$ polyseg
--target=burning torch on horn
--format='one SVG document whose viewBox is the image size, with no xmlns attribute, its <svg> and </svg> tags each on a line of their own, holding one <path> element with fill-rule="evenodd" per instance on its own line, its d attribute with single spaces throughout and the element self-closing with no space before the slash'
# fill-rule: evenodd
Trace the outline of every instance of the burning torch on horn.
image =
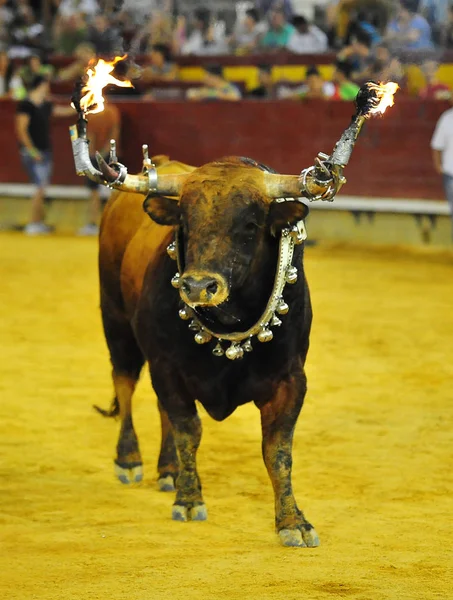
<svg viewBox="0 0 453 600">
<path fill-rule="evenodd" d="M 111 62 L 106 62 L 100 59 L 96 65 L 87 71 L 88 80 L 85 84 L 77 87 L 72 100 L 72 104 L 79 114 L 77 124 L 70 127 L 71 140 L 77 175 L 88 177 L 96 182 L 119 190 L 130 191 L 147 195 L 159 194 L 178 197 L 187 174 L 158 174 L 148 155 L 148 146 L 143 144 L 143 173 L 136 175 L 129 175 L 125 166 L 117 161 L 115 141 L 111 140 L 109 164 L 106 163 L 100 154 L 96 153 L 99 170 L 93 166 L 89 157 L 86 114 L 102 111 L 104 106 L 102 91 L 105 86 L 111 84 L 123 87 L 132 87 L 131 82 L 118 80 L 110 74 L 118 62 L 127 56 L 117 57 Z M 299 176 L 264 173 L 266 191 L 269 197 L 277 199 L 302 196 L 311 201 L 319 200 L 332 201 L 346 180 L 343 174 L 343 168 L 347 165 L 364 122 L 373 115 L 383 114 L 388 107 L 394 105 L 393 97 L 399 86 L 394 82 L 384 83 L 366 82 L 360 89 L 355 100 L 356 110 L 351 123 L 341 136 L 330 155 L 319 153 L 314 165 L 302 171 Z"/>
</svg>

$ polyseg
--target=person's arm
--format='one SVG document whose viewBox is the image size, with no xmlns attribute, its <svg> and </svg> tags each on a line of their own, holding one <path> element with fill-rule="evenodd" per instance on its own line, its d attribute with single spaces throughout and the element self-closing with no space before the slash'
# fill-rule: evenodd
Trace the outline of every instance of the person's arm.
<svg viewBox="0 0 453 600">
<path fill-rule="evenodd" d="M 442 151 L 434 149 L 432 149 L 432 153 L 433 165 L 435 170 L 438 174 L 442 175 L 443 171 L 442 168 Z"/>
<path fill-rule="evenodd" d="M 16 134 L 20 144 L 26 148 L 31 156 L 38 161 L 42 159 L 41 154 L 38 149 L 35 148 L 31 139 L 28 132 L 28 128 L 30 120 L 30 115 L 26 113 L 17 113 L 16 116 Z"/>
<path fill-rule="evenodd" d="M 52 116 L 53 116 L 61 118 L 73 116 L 76 116 L 75 110 L 69 105 L 68 106 L 60 105 L 54 105 L 52 112 Z"/>
</svg>

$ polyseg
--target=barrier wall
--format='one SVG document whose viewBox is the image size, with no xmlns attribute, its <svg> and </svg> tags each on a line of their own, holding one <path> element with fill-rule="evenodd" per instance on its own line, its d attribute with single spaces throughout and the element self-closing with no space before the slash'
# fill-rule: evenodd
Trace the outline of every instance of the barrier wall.
<svg viewBox="0 0 453 600">
<path fill-rule="evenodd" d="M 349 123 L 353 108 L 351 103 L 313 101 L 299 102 L 286 101 L 274 102 L 243 101 L 238 103 L 216 102 L 208 103 L 127 101 L 118 103 L 122 116 L 122 138 L 119 157 L 127 164 L 130 173 L 141 169 L 141 143 L 148 143 L 153 154 L 164 154 L 190 164 L 199 165 L 226 155 L 238 155 L 247 156 L 264 163 L 283 173 L 299 173 L 302 168 L 310 166 L 319 151 L 330 152 L 343 130 Z M 381 118 L 375 118 L 366 123 L 350 163 L 346 169 L 347 183 L 343 191 L 350 195 L 405 198 L 443 199 L 440 177 L 433 171 L 429 143 L 437 119 L 449 105 L 439 102 L 423 102 L 397 98 L 397 103 Z M 3 100 L 0 104 L 0 182 L 27 182 L 20 163 L 14 129 L 14 103 Z M 53 130 L 55 166 L 53 184 L 80 184 L 84 181 L 75 175 L 68 128 L 75 119 L 55 119 Z"/>
</svg>

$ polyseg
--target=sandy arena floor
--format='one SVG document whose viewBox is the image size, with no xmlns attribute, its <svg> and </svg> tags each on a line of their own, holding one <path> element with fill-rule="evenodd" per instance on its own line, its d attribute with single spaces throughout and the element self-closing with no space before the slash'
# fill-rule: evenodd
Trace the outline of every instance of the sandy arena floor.
<svg viewBox="0 0 453 600">
<path fill-rule="evenodd" d="M 2 599 L 89 600 L 333 599 L 376 600 L 453 599 L 453 253 L 385 251 L 330 246 L 307 250 L 306 266 L 312 290 L 315 318 L 308 368 L 309 394 L 296 432 L 294 481 L 298 499 L 322 538 L 320 549 L 282 549 L 273 531 L 273 502 L 270 484 L 261 459 L 259 414 L 252 405 L 244 407 L 223 423 L 216 423 L 203 414 L 204 435 L 198 461 L 209 512 L 209 522 L 181 524 L 170 520 L 172 496 L 158 492 L 154 483 L 158 438 L 156 402 L 145 376 L 136 395 L 136 422 L 147 469 L 142 487 L 126 488 L 114 479 L 112 462 L 118 423 L 104 420 L 91 409 L 92 402 L 108 407 L 111 397 L 110 369 L 99 318 L 95 240 L 70 238 L 36 239 L 7 234 L 0 236 L 1 315 L 0 352 L 0 522 L 0 593 Z"/>
</svg>

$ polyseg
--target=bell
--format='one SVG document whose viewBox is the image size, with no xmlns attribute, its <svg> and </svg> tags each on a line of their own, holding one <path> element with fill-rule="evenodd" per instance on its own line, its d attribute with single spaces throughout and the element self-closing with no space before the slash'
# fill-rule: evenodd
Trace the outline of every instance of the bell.
<svg viewBox="0 0 453 600">
<path fill-rule="evenodd" d="M 271 320 L 270 325 L 273 326 L 281 326 L 282 322 L 278 317 L 274 314 Z"/>
<path fill-rule="evenodd" d="M 253 351 L 253 347 L 251 343 L 251 339 L 247 339 L 242 346 L 243 351 L 246 352 L 251 352 Z"/>
<path fill-rule="evenodd" d="M 239 358 L 242 358 L 243 354 L 243 350 L 242 349 L 238 344 L 233 342 L 229 348 L 227 349 L 225 353 L 227 358 L 231 360 L 235 360 Z"/>
<path fill-rule="evenodd" d="M 176 245 L 174 241 L 167 246 L 167 252 L 170 258 L 174 260 L 176 260 Z"/>
<path fill-rule="evenodd" d="M 298 277 L 297 268 L 293 266 L 289 266 L 287 270 L 286 275 L 286 282 L 290 284 L 292 284 L 296 283 Z"/>
<path fill-rule="evenodd" d="M 204 344 L 208 342 L 212 339 L 212 336 L 207 332 L 203 330 L 201 330 L 194 336 L 195 342 L 198 344 Z"/>
<path fill-rule="evenodd" d="M 181 282 L 180 280 L 181 278 L 179 273 L 176 273 L 171 280 L 171 283 L 173 287 L 178 288 L 181 286 Z"/>
<path fill-rule="evenodd" d="M 258 340 L 263 343 L 268 342 L 270 342 L 273 338 L 273 334 L 271 330 L 266 328 L 263 328 L 258 334 Z"/>
<path fill-rule="evenodd" d="M 192 331 L 198 332 L 200 330 L 200 326 L 198 322 L 194 320 L 192 320 L 189 325 L 189 329 Z"/>
<path fill-rule="evenodd" d="M 213 355 L 218 357 L 223 356 L 224 352 L 220 342 L 219 341 L 212 351 L 212 353 Z"/>
<path fill-rule="evenodd" d="M 179 317 L 183 320 L 187 320 L 191 317 L 192 311 L 187 307 L 185 306 L 179 310 Z"/>
<path fill-rule="evenodd" d="M 276 308 L 276 312 L 281 315 L 285 315 L 288 313 L 289 309 L 289 305 L 285 302 L 283 298 L 280 298 Z"/>
</svg>

